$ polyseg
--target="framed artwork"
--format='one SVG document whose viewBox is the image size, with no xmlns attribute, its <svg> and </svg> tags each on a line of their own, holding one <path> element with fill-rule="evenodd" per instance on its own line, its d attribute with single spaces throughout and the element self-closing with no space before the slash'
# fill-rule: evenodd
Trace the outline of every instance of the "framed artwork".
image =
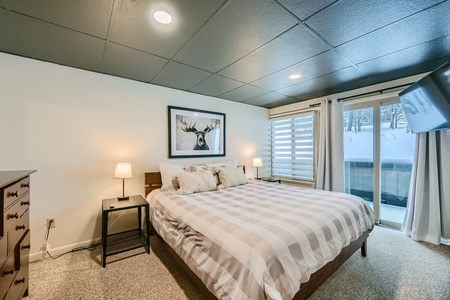
<svg viewBox="0 0 450 300">
<path fill-rule="evenodd" d="M 224 113 L 213 112 L 172 106 L 168 106 L 169 149 L 169 158 L 205 157 L 218 156 L 225 156 L 225 141 L 226 117 Z"/>
</svg>

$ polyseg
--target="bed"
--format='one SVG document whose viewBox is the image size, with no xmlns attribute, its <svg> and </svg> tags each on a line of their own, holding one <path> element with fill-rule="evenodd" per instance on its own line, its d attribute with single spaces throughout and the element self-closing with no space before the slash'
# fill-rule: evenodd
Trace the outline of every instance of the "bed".
<svg viewBox="0 0 450 300">
<path fill-rule="evenodd" d="M 374 225 L 374 218 L 372 210 L 366 202 L 357 196 L 278 184 L 250 179 L 247 184 L 233 186 L 218 190 L 182 195 L 171 189 L 161 189 L 162 180 L 160 172 L 150 172 L 145 174 L 145 183 L 147 199 L 150 204 L 152 229 L 156 236 L 162 240 L 167 249 L 188 273 L 209 299 L 306 299 L 341 265 L 360 248 L 362 256 L 366 256 L 367 238 Z"/>
</svg>

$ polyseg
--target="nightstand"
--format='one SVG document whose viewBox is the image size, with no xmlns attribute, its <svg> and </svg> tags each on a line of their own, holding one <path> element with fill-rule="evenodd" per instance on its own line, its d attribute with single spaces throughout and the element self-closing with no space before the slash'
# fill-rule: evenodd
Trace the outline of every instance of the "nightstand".
<svg viewBox="0 0 450 300">
<path fill-rule="evenodd" d="M 150 234 L 151 230 L 149 210 L 149 203 L 140 195 L 133 195 L 135 196 L 130 196 L 128 200 L 118 200 L 118 198 L 102 199 L 102 245 L 103 249 L 102 262 L 102 266 L 106 267 L 106 257 L 112 255 L 120 253 L 141 247 L 147 247 L 147 253 L 150 253 Z M 109 219 L 108 214 L 120 210 L 126 210 L 129 209 L 137 209 L 138 213 L 138 228 L 113 234 L 108 234 L 108 223 Z M 146 236 L 142 229 L 142 209 L 145 209 L 145 216 Z"/>
<path fill-rule="evenodd" d="M 269 177 L 262 177 L 258 178 L 255 178 L 255 179 L 263 181 L 272 182 L 279 182 L 277 183 L 281 184 L 281 179 Z"/>
</svg>

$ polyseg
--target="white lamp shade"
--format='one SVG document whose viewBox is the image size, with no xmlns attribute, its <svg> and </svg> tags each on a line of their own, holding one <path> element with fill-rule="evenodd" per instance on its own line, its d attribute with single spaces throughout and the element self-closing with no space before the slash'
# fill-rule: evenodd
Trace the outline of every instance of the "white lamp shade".
<svg viewBox="0 0 450 300">
<path fill-rule="evenodd" d="M 122 179 L 127 178 L 132 178 L 132 171 L 131 164 L 129 163 L 118 163 L 115 170 L 114 177 L 114 178 L 118 178 Z"/>
<path fill-rule="evenodd" d="M 258 157 L 256 158 L 254 158 L 253 161 L 253 167 L 261 167 L 263 166 L 262 161 L 262 159 Z"/>
</svg>

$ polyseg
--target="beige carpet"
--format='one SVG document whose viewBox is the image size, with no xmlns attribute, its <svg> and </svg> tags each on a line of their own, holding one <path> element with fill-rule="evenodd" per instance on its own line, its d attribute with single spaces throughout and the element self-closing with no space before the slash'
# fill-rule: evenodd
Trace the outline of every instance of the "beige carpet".
<svg viewBox="0 0 450 300">
<path fill-rule="evenodd" d="M 68 254 L 55 260 L 47 259 L 30 264 L 30 294 L 26 299 L 188 299 L 203 299 L 201 292 L 163 249 L 158 239 L 152 236 L 151 243 L 151 254 L 147 254 L 143 248 L 107 258 L 107 268 L 101 268 L 101 246 L 92 252 L 85 250 Z M 310 299 L 433 299 L 450 300 L 450 246 L 437 246 L 413 241 L 397 231 L 376 227 L 369 237 L 367 258 L 363 258 L 358 251 L 316 291 Z"/>
</svg>

